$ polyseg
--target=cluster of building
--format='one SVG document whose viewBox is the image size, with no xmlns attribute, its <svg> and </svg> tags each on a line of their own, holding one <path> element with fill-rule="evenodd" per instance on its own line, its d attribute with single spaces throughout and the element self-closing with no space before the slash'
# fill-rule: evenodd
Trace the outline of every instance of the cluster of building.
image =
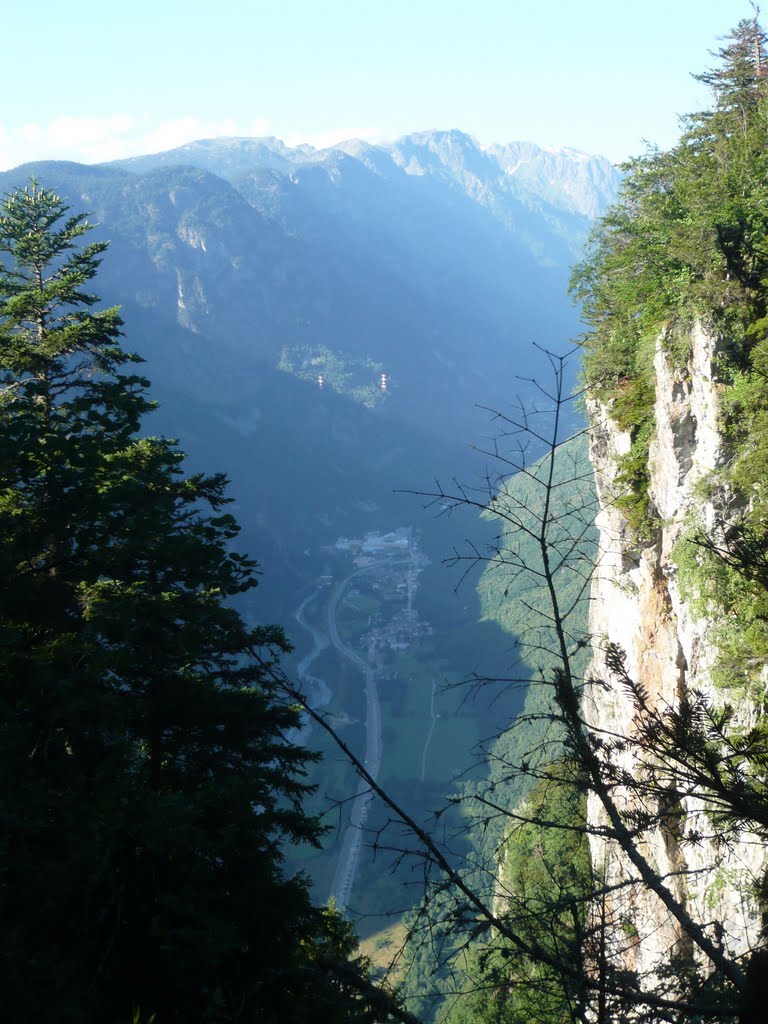
<svg viewBox="0 0 768 1024">
<path fill-rule="evenodd" d="M 384 534 L 373 532 L 366 533 L 363 538 L 352 538 L 340 537 L 334 545 L 336 552 L 348 553 L 353 557 L 355 566 L 361 568 L 394 557 L 414 557 L 419 553 L 414 540 L 412 527 L 406 526 Z"/>
<path fill-rule="evenodd" d="M 420 619 L 413 605 L 418 575 L 429 560 L 420 550 L 412 526 L 404 526 L 387 533 L 368 532 L 361 538 L 340 537 L 333 546 L 336 552 L 350 555 L 357 569 L 373 569 L 369 582 L 371 589 L 387 602 L 405 603 L 405 607 L 386 618 L 379 612 L 373 617 L 370 628 L 361 638 L 360 643 L 372 655 L 387 648 L 394 650 L 406 650 L 417 638 L 432 634 L 432 626 Z"/>
<path fill-rule="evenodd" d="M 433 629 L 429 623 L 419 618 L 415 610 L 404 609 L 397 612 L 387 621 L 374 622 L 371 629 L 360 637 L 360 645 L 367 649 L 370 657 L 377 651 L 387 647 L 394 651 L 406 650 L 413 642 L 422 637 L 432 635 Z"/>
</svg>

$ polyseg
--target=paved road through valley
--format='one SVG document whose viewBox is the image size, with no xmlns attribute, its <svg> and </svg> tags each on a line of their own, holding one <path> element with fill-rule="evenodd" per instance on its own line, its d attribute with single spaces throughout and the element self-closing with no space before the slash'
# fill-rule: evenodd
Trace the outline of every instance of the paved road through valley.
<svg viewBox="0 0 768 1024">
<path fill-rule="evenodd" d="M 331 642 L 340 653 L 358 667 L 364 676 L 366 697 L 366 743 L 365 766 L 372 779 L 377 780 L 381 764 L 382 748 L 381 714 L 377 685 L 373 668 L 358 654 L 339 638 L 336 621 L 336 610 L 344 591 L 351 580 L 364 573 L 381 569 L 381 565 L 370 565 L 356 570 L 339 583 L 332 596 L 328 610 L 328 625 Z M 365 781 L 360 779 L 351 808 L 339 858 L 330 893 L 339 909 L 347 907 L 357 868 L 369 805 L 373 795 Z M 409 559 L 386 563 L 387 567 L 411 563 Z"/>
</svg>

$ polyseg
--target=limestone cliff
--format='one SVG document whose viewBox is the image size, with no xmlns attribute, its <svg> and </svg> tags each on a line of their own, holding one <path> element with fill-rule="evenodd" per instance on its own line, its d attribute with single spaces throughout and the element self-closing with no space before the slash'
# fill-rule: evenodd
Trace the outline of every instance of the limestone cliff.
<svg viewBox="0 0 768 1024">
<path fill-rule="evenodd" d="M 625 651 L 628 674 L 645 688 L 655 705 L 675 707 L 686 690 L 704 691 L 715 705 L 724 698 L 710 678 L 716 653 L 711 636 L 713 621 L 696 615 L 680 584 L 674 549 L 694 521 L 711 531 L 727 512 L 730 496 L 724 486 L 703 488 L 702 481 L 715 479 L 726 456 L 719 428 L 719 391 L 713 366 L 720 340 L 699 326 L 692 331 L 690 360 L 684 371 L 675 370 L 661 335 L 655 351 L 655 428 L 649 454 L 649 492 L 655 523 L 651 541 L 637 542 L 615 502 L 621 495 L 616 459 L 630 450 L 631 437 L 611 420 L 611 405 L 591 402 L 591 453 L 599 499 L 599 554 L 593 583 L 590 628 L 595 647 L 585 698 L 586 715 L 593 728 L 615 736 L 633 736 L 636 708 L 625 688 L 612 676 L 605 659 L 609 643 Z M 738 956 L 757 945 L 761 922 L 755 896 L 765 870 L 764 850 L 744 832 L 729 849 L 706 838 L 695 844 L 681 838 L 697 818 L 699 831 L 712 833 L 695 795 L 681 798 L 679 829 L 654 830 L 642 839 L 641 851 L 687 912 L 729 954 Z M 620 965 L 652 979 L 675 953 L 692 952 L 688 937 L 648 886 L 626 884 L 611 895 L 608 915 L 613 923 L 611 943 Z M 635 878 L 634 870 L 615 844 L 592 837 L 593 862 L 611 887 Z M 635 776 L 640 770 L 630 744 L 619 756 L 623 768 Z M 589 813 L 593 826 L 604 820 L 598 798 L 590 797 Z M 746 720 L 752 712 L 748 705 L 738 711 Z M 618 800 L 638 800 L 618 790 Z"/>
</svg>

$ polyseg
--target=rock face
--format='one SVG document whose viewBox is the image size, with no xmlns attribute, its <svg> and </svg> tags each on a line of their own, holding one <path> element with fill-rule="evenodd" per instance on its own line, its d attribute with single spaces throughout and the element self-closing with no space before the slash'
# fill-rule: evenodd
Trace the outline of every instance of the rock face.
<svg viewBox="0 0 768 1024">
<path fill-rule="evenodd" d="M 654 363 L 656 380 L 655 435 L 650 448 L 650 496 L 660 524 L 652 543 L 639 547 L 629 535 L 623 515 L 614 504 L 620 495 L 615 458 L 629 450 L 630 437 L 612 422 L 609 409 L 595 402 L 591 408 L 591 453 L 599 499 L 599 556 L 593 585 L 590 630 L 596 643 L 584 705 L 592 728 L 631 737 L 635 708 L 624 689 L 611 675 L 604 657 L 608 642 L 624 650 L 629 677 L 641 683 L 657 706 L 675 706 L 683 689 L 704 691 L 715 703 L 721 698 L 709 678 L 715 654 L 708 635 L 713 623 L 695 615 L 680 588 L 672 551 L 693 520 L 711 527 L 728 496 L 713 490 L 705 501 L 698 485 L 722 464 L 724 453 L 718 426 L 718 394 L 712 370 L 719 340 L 700 328 L 693 330 L 690 362 L 685 373 L 676 372 L 659 338 Z M 650 833 L 639 848 L 693 920 L 732 954 L 741 954 L 756 945 L 761 923 L 753 895 L 766 870 L 762 849 L 745 834 L 730 850 L 705 839 L 698 845 L 681 842 L 674 830 Z M 608 915 L 613 924 L 611 944 L 619 964 L 652 980 L 675 952 L 685 954 L 693 949 L 683 930 L 657 897 L 644 885 L 627 885 L 612 896 Z M 636 878 L 635 870 L 616 846 L 593 837 L 592 858 L 610 886 Z M 695 819 L 704 824 L 696 796 L 682 799 L 681 824 L 687 828 Z M 593 824 L 604 821 L 600 802 L 593 796 L 588 810 Z M 622 767 L 635 776 L 639 770 L 631 751 L 624 753 Z"/>
</svg>

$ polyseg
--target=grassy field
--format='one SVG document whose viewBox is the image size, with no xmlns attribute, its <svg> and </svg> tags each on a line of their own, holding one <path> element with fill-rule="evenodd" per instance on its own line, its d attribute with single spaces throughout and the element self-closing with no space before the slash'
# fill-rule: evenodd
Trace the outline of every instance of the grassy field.
<svg viewBox="0 0 768 1024">
<path fill-rule="evenodd" d="M 406 938 L 406 928 L 402 923 L 398 922 L 374 932 L 360 943 L 360 951 L 362 955 L 368 958 L 378 978 L 386 977 L 390 986 L 395 987 L 400 979 L 404 968 L 403 962 L 400 954 Z"/>
</svg>

